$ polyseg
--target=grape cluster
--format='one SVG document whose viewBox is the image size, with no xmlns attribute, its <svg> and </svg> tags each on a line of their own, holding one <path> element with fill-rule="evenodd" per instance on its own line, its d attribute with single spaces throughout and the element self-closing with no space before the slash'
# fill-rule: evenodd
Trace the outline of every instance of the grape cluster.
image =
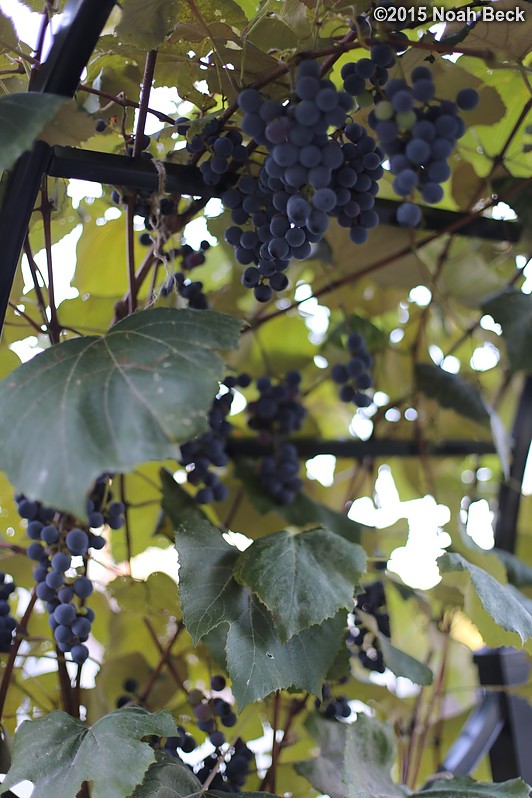
<svg viewBox="0 0 532 798">
<path fill-rule="evenodd" d="M 215 186 L 220 184 L 224 175 L 234 170 L 244 163 L 248 157 L 248 150 L 243 144 L 242 134 L 234 128 L 224 131 L 221 122 L 214 117 L 206 123 L 201 132 L 192 136 L 186 145 L 187 151 L 194 157 L 201 157 L 205 152 L 209 156 L 200 163 L 199 167 L 205 184 Z M 186 137 L 191 123 L 190 119 L 186 117 L 180 117 L 175 121 L 177 134 Z"/>
<path fill-rule="evenodd" d="M 20 516 L 28 521 L 26 532 L 31 542 L 27 549 L 27 554 L 35 563 L 33 574 L 36 581 L 36 596 L 43 601 L 50 616 L 49 621 L 57 647 L 62 653 L 70 652 L 73 661 L 81 665 L 88 657 L 89 651 L 86 645 L 94 618 L 93 610 L 85 606 L 85 602 L 93 592 L 92 582 L 85 574 L 73 569 L 72 557 L 87 557 L 90 550 L 102 550 L 106 540 L 92 530 L 107 524 L 113 529 L 119 529 L 124 524 L 124 505 L 120 502 L 112 502 L 112 494 L 109 488 L 109 475 L 103 475 L 96 482 L 87 502 L 89 528 L 80 528 L 70 516 L 66 516 L 53 509 L 28 499 L 22 493 L 15 496 Z"/>
<path fill-rule="evenodd" d="M 211 467 L 222 467 L 227 465 L 229 459 L 226 451 L 228 438 L 232 429 L 232 424 L 227 420 L 234 397 L 234 388 L 239 387 L 244 388 L 250 385 L 251 380 L 248 374 L 242 374 L 237 377 L 229 376 L 223 382 L 226 391 L 217 395 L 214 400 L 208 416 L 209 431 L 194 440 L 184 443 L 181 447 L 181 464 L 187 468 L 187 481 L 194 486 L 202 485 L 195 495 L 196 501 L 202 504 L 208 504 L 214 501 L 222 501 L 227 498 L 228 490 Z"/>
<path fill-rule="evenodd" d="M 219 768 L 210 782 L 210 789 L 222 792 L 231 793 L 240 792 L 246 781 L 254 755 L 244 741 L 238 738 L 233 747 L 224 758 L 223 765 Z M 205 758 L 196 774 L 200 782 L 204 783 L 211 774 L 213 768 L 217 766 L 219 757 L 215 754 Z"/>
<path fill-rule="evenodd" d="M 364 624 L 360 616 L 355 613 L 355 623 L 348 633 L 346 639 L 347 645 L 352 654 L 357 657 L 365 668 L 381 673 L 385 672 L 385 666 L 378 639 Z M 382 581 L 377 581 L 366 586 L 365 592 L 357 596 L 357 607 L 363 612 L 375 618 L 379 632 L 387 637 L 391 636 L 389 615 L 386 610 L 386 605 L 384 587 Z"/>
<path fill-rule="evenodd" d="M 167 738 L 166 743 L 163 750 L 172 756 L 178 757 L 178 749 L 185 753 L 190 753 L 197 748 L 197 743 L 194 737 L 186 732 L 183 726 L 177 724 L 176 731 L 176 735 Z"/>
<path fill-rule="evenodd" d="M 231 704 L 219 696 L 207 698 L 201 690 L 196 689 L 189 692 L 188 697 L 192 705 L 198 728 L 209 736 L 209 740 L 215 748 L 220 748 L 225 742 L 225 734 L 217 728 L 219 723 L 226 728 L 232 728 L 237 722 L 237 717 Z M 226 688 L 226 681 L 222 674 L 216 674 L 211 679 L 211 691 L 215 693 L 221 693 Z"/>
<path fill-rule="evenodd" d="M 199 167 L 203 177 L 204 182 L 208 185 L 216 186 L 220 184 L 223 176 L 232 171 L 246 161 L 248 156 L 247 148 L 243 144 L 243 136 L 237 129 L 232 129 L 221 135 L 216 137 L 210 146 L 210 158 L 201 162 Z"/>
<path fill-rule="evenodd" d="M 0 570 L 0 653 L 8 653 L 10 649 L 13 635 L 17 625 L 17 621 L 11 614 L 11 608 L 8 600 L 10 596 L 16 588 L 14 581 L 10 581 L 6 582 L 6 574 Z"/>
<path fill-rule="evenodd" d="M 275 384 L 267 377 L 261 377 L 255 382 L 260 398 L 247 404 L 248 426 L 258 434 L 259 443 L 272 448 L 272 453 L 262 457 L 259 467 L 259 480 L 263 489 L 279 504 L 289 504 L 293 502 L 302 486 L 302 481 L 298 475 L 300 469 L 296 446 L 286 441 L 286 436 L 300 430 L 306 415 L 306 410 L 301 401 L 300 388 L 301 376 L 299 372 L 289 371 L 282 380 Z"/>
<path fill-rule="evenodd" d="M 203 283 L 200 281 L 193 281 L 189 279 L 181 272 L 176 272 L 169 277 L 161 288 L 161 296 L 165 297 L 169 296 L 172 291 L 176 291 L 182 298 L 187 300 L 189 308 L 193 309 L 206 310 L 209 306 L 207 298 L 203 291 Z"/>
<path fill-rule="evenodd" d="M 87 499 L 87 511 L 90 529 L 97 529 L 105 525 L 109 526 L 113 530 L 119 530 L 124 526 L 125 522 L 124 514 L 125 510 L 124 504 L 120 501 L 115 501 L 110 485 L 112 478 L 112 474 L 103 474 L 96 481 L 92 490 Z M 91 539 L 91 547 L 94 549 L 101 549 L 105 544 L 104 539 L 99 536 L 93 535 Z M 97 537 L 99 542 L 94 542 Z"/>
<path fill-rule="evenodd" d="M 377 91 L 387 82 L 390 68 L 394 66 L 396 59 L 394 50 L 386 43 L 377 43 L 371 47 L 369 58 L 362 58 L 355 62 L 348 62 L 341 68 L 341 75 L 344 91 L 356 98 L 359 107 L 367 107 L 373 104 Z"/>
<path fill-rule="evenodd" d="M 322 696 L 320 701 L 319 697 L 315 699 L 315 707 L 320 713 L 324 717 L 330 720 L 348 719 L 351 715 L 351 710 L 348 699 L 345 695 L 333 696 L 330 686 L 327 682 L 322 685 Z"/>
<path fill-rule="evenodd" d="M 225 238 L 234 248 L 237 262 L 247 267 L 242 276 L 243 285 L 254 290 L 255 299 L 262 302 L 269 301 L 273 291 L 285 290 L 289 282 L 284 272 L 292 259 L 304 259 L 310 255 L 312 245 L 320 241 L 328 227 L 330 216 L 336 216 L 347 226 L 365 231 L 377 224 L 378 218 L 372 209 L 378 188 L 377 180 L 382 176 L 382 157 L 373 138 L 357 125 L 346 125 L 347 115 L 353 104 L 352 98 L 346 91 L 338 91 L 331 81 L 320 78 L 320 66 L 315 61 L 303 61 L 297 70 L 294 97 L 287 103 L 264 98 L 256 89 L 244 89 L 237 100 L 243 113 L 242 130 L 257 144 L 265 147 L 268 154 L 257 175 L 243 174 L 237 184 L 223 193 L 222 202 L 231 212 L 233 224 L 226 232 Z M 365 240 L 365 233 L 356 232 L 352 237 L 355 242 Z M 337 132 L 331 137 L 328 132 L 331 127 Z M 348 138 L 343 144 L 342 131 Z"/>
<path fill-rule="evenodd" d="M 153 204 L 153 193 L 148 189 L 139 189 L 135 195 L 135 199 L 134 214 L 143 218 L 145 229 L 149 231 L 154 229 L 154 215 L 158 214 L 162 217 L 173 215 L 177 212 L 177 206 L 175 201 L 170 197 L 161 197 L 156 208 Z M 115 189 L 111 194 L 111 201 L 116 205 L 127 205 L 128 200 L 128 196 Z M 148 247 L 151 242 L 151 238 L 148 233 L 140 235 L 140 243 Z M 141 157 L 147 159 L 154 159 L 150 153 L 142 152 Z"/>
<path fill-rule="evenodd" d="M 383 150 L 389 157 L 391 173 L 395 176 L 393 184 L 394 191 L 401 197 L 413 197 L 415 192 L 419 193 L 424 202 L 431 204 L 439 202 L 444 194 L 441 184 L 447 181 L 451 173 L 448 162 L 458 139 L 465 133 L 465 125 L 458 110 L 472 110 L 478 103 L 478 94 L 474 89 L 464 88 L 457 94 L 456 103 L 448 100 L 435 101 L 435 87 L 430 69 L 419 65 L 411 74 L 411 85 L 399 78 L 389 81 L 384 88 L 385 97 L 369 115 L 368 122 L 375 131 Z M 400 225 L 415 227 L 420 223 L 422 216 L 420 208 L 411 201 L 402 203 L 397 210 L 397 219 Z"/>
<path fill-rule="evenodd" d="M 198 252 L 189 245 L 185 244 L 178 248 L 174 248 L 163 256 L 170 261 L 178 261 L 179 270 L 173 273 L 165 282 L 161 288 L 160 294 L 164 297 L 168 296 L 174 291 L 187 300 L 189 308 L 203 310 L 208 309 L 208 300 L 203 291 L 203 283 L 199 281 L 193 281 L 186 277 L 186 273 L 204 264 L 206 259 L 205 253 L 210 247 L 209 241 L 202 241 Z M 152 238 L 148 235 L 150 242 Z"/>
<path fill-rule="evenodd" d="M 240 791 L 246 780 L 254 755 L 244 742 L 239 737 L 231 748 L 227 745 L 224 732 L 218 727 L 233 728 L 237 722 L 237 717 L 231 704 L 220 696 L 206 696 L 202 690 L 192 689 L 187 693 L 199 730 L 207 734 L 209 741 L 217 751 L 203 759 L 196 770 L 196 775 L 202 784 L 209 778 L 211 789 L 232 793 Z M 190 753 L 198 747 L 194 737 L 186 732 L 184 726 L 178 725 L 176 729 L 176 735 L 167 739 L 163 750 L 172 756 L 180 758 L 179 752 Z M 226 687 L 226 678 L 220 674 L 215 674 L 210 681 L 211 693 L 221 693 Z M 211 781 L 210 777 L 214 767 L 218 768 Z M 223 760 L 220 764 L 220 755 Z"/>
<path fill-rule="evenodd" d="M 368 370 L 373 365 L 372 356 L 368 353 L 363 336 L 358 333 L 350 333 L 347 340 L 347 347 L 351 356 L 347 363 L 332 365 L 331 376 L 334 382 L 341 386 L 339 393 L 340 400 L 347 403 L 352 402 L 359 407 L 368 407 L 372 401 L 371 397 L 363 392 L 372 387 L 372 379 Z"/>
</svg>

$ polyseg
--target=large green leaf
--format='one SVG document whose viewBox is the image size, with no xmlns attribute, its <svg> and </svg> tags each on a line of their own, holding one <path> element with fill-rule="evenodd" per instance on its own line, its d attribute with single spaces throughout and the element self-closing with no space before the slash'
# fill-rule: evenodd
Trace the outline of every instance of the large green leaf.
<svg viewBox="0 0 532 798">
<path fill-rule="evenodd" d="M 469 562 L 457 553 L 447 553 L 438 558 L 438 564 L 442 573 L 457 571 L 469 571 L 472 583 L 484 608 L 497 624 L 505 630 L 518 633 L 523 643 L 532 636 L 532 616 L 506 587 L 485 570 Z"/>
<path fill-rule="evenodd" d="M 448 372 L 437 366 L 425 363 L 415 365 L 415 377 L 418 388 L 429 397 L 436 400 L 442 407 L 450 409 L 479 423 L 488 424 L 490 419 L 487 409 L 477 390 L 459 375 Z"/>
<path fill-rule="evenodd" d="M 122 7 L 122 17 L 116 29 L 116 33 L 123 41 L 131 43 L 147 50 L 155 49 L 163 42 L 167 34 L 171 33 L 176 21 L 178 4 L 178 0 L 125 0 Z"/>
<path fill-rule="evenodd" d="M 513 371 L 521 370 L 530 371 L 532 367 L 532 295 L 512 290 L 508 290 L 499 294 L 483 304 L 482 308 L 483 312 L 492 316 L 496 322 L 501 325 L 506 346 L 508 358 Z"/>
<path fill-rule="evenodd" d="M 327 794 L 332 798 L 345 798 L 346 788 L 343 779 L 346 734 L 347 726 L 336 722 L 332 722 L 325 719 L 317 713 L 309 714 L 304 726 L 315 740 L 319 749 L 318 755 L 296 764 L 295 769 L 299 774 L 305 777 L 318 792 Z"/>
<path fill-rule="evenodd" d="M 202 786 L 197 778 L 182 762 L 158 752 L 156 761 L 151 765 L 146 773 L 142 784 L 138 785 L 131 798 L 170 798 L 190 798 L 201 793 Z"/>
<path fill-rule="evenodd" d="M 45 125 L 52 120 L 62 105 L 70 101 L 68 99 L 54 94 L 28 93 L 17 93 L 0 97 L 0 170 L 9 169 L 23 152 L 29 150 Z"/>
<path fill-rule="evenodd" d="M 348 727 L 346 736 L 344 781 L 347 785 L 345 795 L 349 798 L 400 798 L 409 793 L 403 787 L 393 782 L 391 776 L 391 769 L 395 762 L 395 740 L 392 729 L 388 725 L 359 713 L 355 723 Z"/>
<path fill-rule="evenodd" d="M 226 643 L 226 656 L 227 668 L 232 680 L 232 689 L 240 708 L 277 690 L 294 687 L 317 693 L 336 655 L 346 621 L 345 613 L 339 612 L 335 617 L 295 635 L 286 644 L 281 641 L 274 619 L 266 607 L 257 600 L 247 588 L 241 586 L 233 579 L 233 570 L 239 551 L 224 540 L 219 530 L 210 523 L 201 510 L 189 506 L 184 509 L 179 487 L 166 472 L 162 472 L 163 508 L 174 524 L 180 567 L 179 573 L 181 605 L 186 626 L 196 641 L 223 623 L 229 625 Z M 176 504 L 171 500 L 176 495 Z"/>
<path fill-rule="evenodd" d="M 91 727 L 63 712 L 55 711 L 37 721 L 24 721 L 15 736 L 12 766 L 0 788 L 0 794 L 24 780 L 32 781 L 35 785 L 31 798 L 49 798 L 52 794 L 66 798 L 75 798 L 84 780 L 92 782 L 91 795 L 95 798 L 126 798 L 142 780 L 146 771 L 155 760 L 154 750 L 146 743 L 140 741 L 142 737 L 152 735 L 168 737 L 175 733 L 175 722 L 167 712 L 152 714 L 139 707 L 121 709 L 103 717 Z"/>
<path fill-rule="evenodd" d="M 363 548 L 347 541 L 324 527 L 296 534 L 286 531 L 273 534 L 257 540 L 240 555 L 235 570 L 236 578 L 252 590 L 268 608 L 273 615 L 280 637 L 283 642 L 305 629 L 335 615 L 341 607 L 352 609 L 354 589 L 366 567 L 366 557 Z M 317 593 L 320 601 L 314 600 Z"/>
<path fill-rule="evenodd" d="M 231 317 L 207 311 L 156 309 L 135 314 L 123 320 L 104 337 L 82 337 L 54 346 L 18 368 L 0 383 L 0 403 L 3 409 L 0 424 L 0 436 L 3 442 L 0 465 L 17 489 L 50 505 L 83 518 L 85 514 L 85 496 L 95 478 L 103 472 L 128 472 L 141 462 L 179 456 L 178 442 L 192 438 L 204 429 L 206 416 L 222 374 L 222 360 L 213 350 L 236 346 L 240 322 Z"/>
<path fill-rule="evenodd" d="M 440 779 L 427 788 L 415 794 L 419 798 L 463 798 L 507 798 L 528 798 L 531 788 L 520 779 L 514 779 L 500 783 L 493 783 L 477 782 L 469 777 L 462 777 L 450 779 Z"/>
<path fill-rule="evenodd" d="M 228 671 L 233 681 L 232 689 L 240 708 L 277 690 L 293 687 L 319 694 L 323 680 L 336 657 L 346 620 L 345 613 L 339 612 L 336 616 L 293 636 L 289 641 L 283 644 L 279 638 L 274 620 L 265 607 L 245 590 L 241 600 L 242 613 L 230 623 L 226 647 Z"/>
</svg>

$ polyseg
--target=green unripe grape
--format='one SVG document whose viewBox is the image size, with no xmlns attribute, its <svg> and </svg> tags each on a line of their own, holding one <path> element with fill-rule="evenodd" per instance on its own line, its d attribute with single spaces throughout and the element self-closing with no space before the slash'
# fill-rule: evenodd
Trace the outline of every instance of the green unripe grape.
<svg viewBox="0 0 532 798">
<path fill-rule="evenodd" d="M 390 119 L 394 116 L 394 110 L 391 103 L 387 101 L 380 101 L 375 108 L 375 117 L 380 121 L 386 121 Z"/>
<path fill-rule="evenodd" d="M 356 99 L 357 103 L 360 108 L 364 108 L 373 105 L 373 94 L 365 89 L 361 94 L 357 95 Z"/>
<path fill-rule="evenodd" d="M 396 117 L 396 121 L 400 128 L 407 130 L 412 128 L 416 122 L 417 118 L 415 112 L 411 110 L 403 112 L 397 113 Z"/>
</svg>

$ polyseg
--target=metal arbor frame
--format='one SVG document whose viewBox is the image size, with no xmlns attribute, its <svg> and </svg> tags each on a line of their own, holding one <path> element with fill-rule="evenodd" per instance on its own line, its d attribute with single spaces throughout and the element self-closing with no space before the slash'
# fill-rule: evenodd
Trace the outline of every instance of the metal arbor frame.
<svg viewBox="0 0 532 798">
<path fill-rule="evenodd" d="M 3 324 L 13 281 L 32 212 L 43 176 L 75 178 L 130 188 L 158 190 L 159 174 L 149 160 L 46 145 L 37 141 L 31 150 L 20 158 L 9 174 L 0 213 L 0 329 Z M 489 753 L 494 781 L 520 776 L 532 784 L 532 761 L 525 750 L 532 719 L 532 707 L 527 702 L 502 692 L 488 693 L 473 712 L 442 766 L 458 775 L 469 773 L 485 754 Z M 32 79 L 31 91 L 73 97 L 85 68 L 116 0 L 68 0 L 49 55 Z M 514 551 L 522 481 L 532 438 L 532 375 L 525 379 L 512 434 L 514 442 L 510 478 L 500 486 L 498 514 L 495 533 L 495 546 L 509 552 Z M 309 456 L 325 452 L 352 459 L 388 456 L 408 457 L 419 455 L 419 448 L 413 441 L 380 440 L 366 442 L 299 440 L 296 444 L 301 455 Z M 427 209 L 425 216 L 428 229 L 439 230 L 454 224 L 461 234 L 492 240 L 516 242 L 521 234 L 520 224 L 464 215 L 436 209 Z M 528 679 L 528 662 L 521 652 L 511 649 L 481 651 L 475 655 L 482 685 L 510 686 Z M 201 197 L 219 196 L 221 189 L 205 186 L 198 168 L 166 163 L 166 190 Z M 462 441 L 444 441 L 429 451 L 431 456 L 453 456 L 494 453 L 494 447 L 486 442 Z M 375 205 L 383 224 L 394 224 L 396 203 L 382 200 Z M 258 454 L 257 446 L 250 442 L 236 440 L 232 445 L 234 454 Z"/>
</svg>

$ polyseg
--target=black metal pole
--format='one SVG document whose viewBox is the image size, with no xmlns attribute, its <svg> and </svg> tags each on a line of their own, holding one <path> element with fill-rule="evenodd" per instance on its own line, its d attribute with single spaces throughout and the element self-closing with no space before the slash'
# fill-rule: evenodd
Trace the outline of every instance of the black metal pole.
<svg viewBox="0 0 532 798">
<path fill-rule="evenodd" d="M 67 97 L 73 97 L 79 83 L 81 74 L 91 55 L 102 30 L 115 4 L 115 0 L 68 0 L 61 17 L 61 25 L 55 35 L 53 45 L 45 62 L 41 65 L 32 82 L 31 91 L 56 94 Z M 2 256 L 0 263 L 0 325 L 3 323 L 18 262 L 37 195 L 51 155 L 51 148 L 43 142 L 36 142 L 31 151 L 23 155 L 17 162 L 7 177 L 0 214 L 0 249 Z"/>
<path fill-rule="evenodd" d="M 523 479 L 527 460 L 532 440 L 532 375 L 526 377 L 516 414 L 512 433 L 513 441 L 513 452 L 509 478 L 501 483 L 499 494 L 498 511 L 495 528 L 495 546 L 509 552 L 514 552 L 516 543 L 518 518 Z"/>
<path fill-rule="evenodd" d="M 439 770 L 449 771 L 458 776 L 470 774 L 485 755 L 489 754 L 493 780 L 499 782 L 513 778 L 520 777 L 528 783 L 532 783 L 532 760 L 530 756 L 530 729 L 532 721 L 532 708 L 526 700 L 503 690 L 489 691 L 489 686 L 505 688 L 528 683 L 530 667 L 525 653 L 511 648 L 484 649 L 474 654 L 474 660 L 479 671 L 480 685 L 486 688 L 480 703 L 472 712 L 458 737 L 449 750 Z"/>
<path fill-rule="evenodd" d="M 55 147 L 47 170 L 49 175 L 57 177 L 74 178 L 126 188 L 157 190 L 159 185 L 159 174 L 149 160 L 129 158 L 125 156 L 82 150 L 66 147 Z M 205 185 L 200 171 L 196 167 L 168 162 L 164 164 L 166 174 L 165 187 L 168 193 L 179 193 L 202 197 L 220 197 L 226 184 L 214 187 Z M 461 225 L 458 235 L 477 237 L 487 240 L 517 242 L 522 234 L 522 225 L 515 222 L 508 222 L 481 217 L 477 217 Z M 460 220 L 468 218 L 467 214 L 426 207 L 423 212 L 425 228 L 434 231 L 444 230 Z M 377 198 L 375 207 L 383 224 L 397 226 L 396 213 L 399 202 Z"/>
<path fill-rule="evenodd" d="M 320 454 L 330 454 L 340 458 L 360 460 L 366 457 L 416 457 L 420 454 L 418 443 L 412 440 L 380 439 L 371 439 L 367 441 L 355 440 L 323 440 L 311 438 L 295 438 L 291 441 L 296 447 L 300 456 L 310 458 Z M 494 454 L 496 450 L 492 442 L 468 440 L 448 440 L 432 445 L 428 444 L 428 455 L 443 457 L 457 457 L 469 455 Z M 269 451 L 267 447 L 260 446 L 255 438 L 229 439 L 227 450 L 229 455 L 236 456 L 260 457 Z"/>
</svg>

